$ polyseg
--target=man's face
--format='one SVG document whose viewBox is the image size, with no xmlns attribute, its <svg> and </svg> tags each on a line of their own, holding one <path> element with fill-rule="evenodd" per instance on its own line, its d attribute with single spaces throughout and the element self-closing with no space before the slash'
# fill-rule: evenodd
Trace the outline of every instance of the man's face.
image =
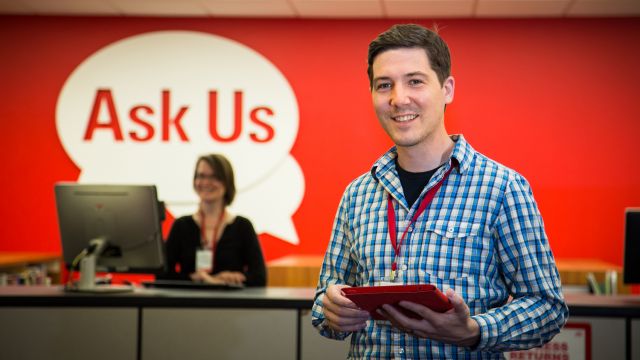
<svg viewBox="0 0 640 360">
<path fill-rule="evenodd" d="M 435 72 L 431 67 L 425 50 L 421 48 L 400 48 L 385 51 L 375 58 L 372 66 L 373 72 L 372 95 L 374 108 L 379 121 L 384 129 L 398 147 L 410 147 L 418 145 L 428 145 L 430 140 L 434 140 L 437 136 L 446 135 L 444 127 L 444 106 L 453 100 L 454 86 L 454 81 L 451 76 L 441 85 Z"/>
</svg>

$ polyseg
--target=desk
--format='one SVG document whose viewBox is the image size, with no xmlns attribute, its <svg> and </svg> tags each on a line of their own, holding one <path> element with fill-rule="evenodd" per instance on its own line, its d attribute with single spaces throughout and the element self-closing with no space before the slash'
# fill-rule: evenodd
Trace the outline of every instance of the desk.
<svg viewBox="0 0 640 360">
<path fill-rule="evenodd" d="M 269 288 L 217 291 L 138 289 L 133 293 L 115 294 L 93 294 L 65 293 L 60 286 L 45 287 L 9 286 L 0 288 L 0 351 L 2 358 L 20 360 L 24 359 L 85 360 L 90 353 L 92 359 L 156 360 L 171 359 L 210 359 L 215 355 L 215 359 L 323 359 L 344 358 L 348 351 L 348 343 L 321 338 L 311 326 L 310 310 L 314 293 L 314 289 Z"/>
<path fill-rule="evenodd" d="M 597 296 L 586 294 L 567 294 L 566 298 L 569 305 L 570 315 L 569 321 L 573 323 L 584 323 L 589 325 L 591 329 L 592 346 L 591 347 L 592 359 L 627 359 L 640 360 L 640 295 Z"/>
<path fill-rule="evenodd" d="M 4 358 L 15 360 L 44 358 L 55 360 L 85 359 L 89 353 L 92 359 L 210 359 L 214 353 L 217 359 L 327 359 L 344 358 L 348 351 L 349 343 L 321 338 L 311 326 L 309 310 L 312 306 L 314 288 L 268 288 L 231 291 L 201 291 L 140 289 L 128 294 L 95 295 L 63 292 L 60 287 L 32 287 L 10 286 L 0 288 L 0 347 Z M 592 340 L 592 359 L 640 359 L 640 297 L 628 295 L 610 296 L 594 296 L 582 294 L 567 294 L 571 317 L 569 321 L 590 324 Z"/>
</svg>

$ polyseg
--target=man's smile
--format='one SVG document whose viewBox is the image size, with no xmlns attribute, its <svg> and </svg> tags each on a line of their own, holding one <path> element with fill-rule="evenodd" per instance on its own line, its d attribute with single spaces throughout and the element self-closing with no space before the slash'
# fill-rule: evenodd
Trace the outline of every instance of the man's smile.
<svg viewBox="0 0 640 360">
<path fill-rule="evenodd" d="M 417 114 L 407 114 L 403 115 L 399 115 L 390 117 L 395 121 L 398 122 L 406 122 L 415 119 L 420 115 Z"/>
</svg>

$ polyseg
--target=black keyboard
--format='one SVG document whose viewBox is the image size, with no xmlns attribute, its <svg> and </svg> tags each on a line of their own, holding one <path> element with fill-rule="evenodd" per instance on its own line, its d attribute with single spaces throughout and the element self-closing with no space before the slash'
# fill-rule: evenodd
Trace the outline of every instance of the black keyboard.
<svg viewBox="0 0 640 360">
<path fill-rule="evenodd" d="M 143 281 L 142 285 L 147 288 L 177 289 L 205 290 L 235 290 L 242 289 L 245 287 L 242 285 L 220 284 L 214 284 L 190 281 L 188 280 L 157 280 L 153 281 Z"/>
</svg>

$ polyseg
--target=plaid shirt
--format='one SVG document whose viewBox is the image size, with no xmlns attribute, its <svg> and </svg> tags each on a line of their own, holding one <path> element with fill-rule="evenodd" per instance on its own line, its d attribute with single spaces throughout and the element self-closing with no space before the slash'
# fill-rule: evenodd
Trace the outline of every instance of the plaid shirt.
<svg viewBox="0 0 640 360">
<path fill-rule="evenodd" d="M 502 352 L 540 346 L 557 334 L 567 320 L 568 312 L 561 290 L 560 278 L 544 230 L 543 222 L 527 181 L 519 174 L 489 159 L 472 148 L 461 135 L 454 136 L 455 145 L 451 157 L 457 160 L 457 164 L 429 206 L 416 222 L 404 242 L 398 255 L 398 284 L 433 284 L 443 291 L 451 287 L 462 296 L 480 327 L 480 341 L 476 348 L 470 349 L 412 336 L 392 327 L 388 321 L 368 320 L 366 328 L 352 334 L 349 358 L 444 359 L 484 359 L 503 358 Z M 333 225 L 332 238 L 325 255 L 312 312 L 312 324 L 326 337 L 344 339 L 351 333 L 335 332 L 324 323 L 322 300 L 327 287 L 332 284 L 346 284 L 352 286 L 373 286 L 389 280 L 394 253 L 388 234 L 387 219 L 387 193 L 394 198 L 398 233 L 402 234 L 426 192 L 442 179 L 446 171 L 455 163 L 450 160 L 435 173 L 412 207 L 408 208 L 395 167 L 396 149 L 392 148 L 375 163 L 371 171 L 355 179 L 347 188 L 343 196 Z"/>
</svg>

